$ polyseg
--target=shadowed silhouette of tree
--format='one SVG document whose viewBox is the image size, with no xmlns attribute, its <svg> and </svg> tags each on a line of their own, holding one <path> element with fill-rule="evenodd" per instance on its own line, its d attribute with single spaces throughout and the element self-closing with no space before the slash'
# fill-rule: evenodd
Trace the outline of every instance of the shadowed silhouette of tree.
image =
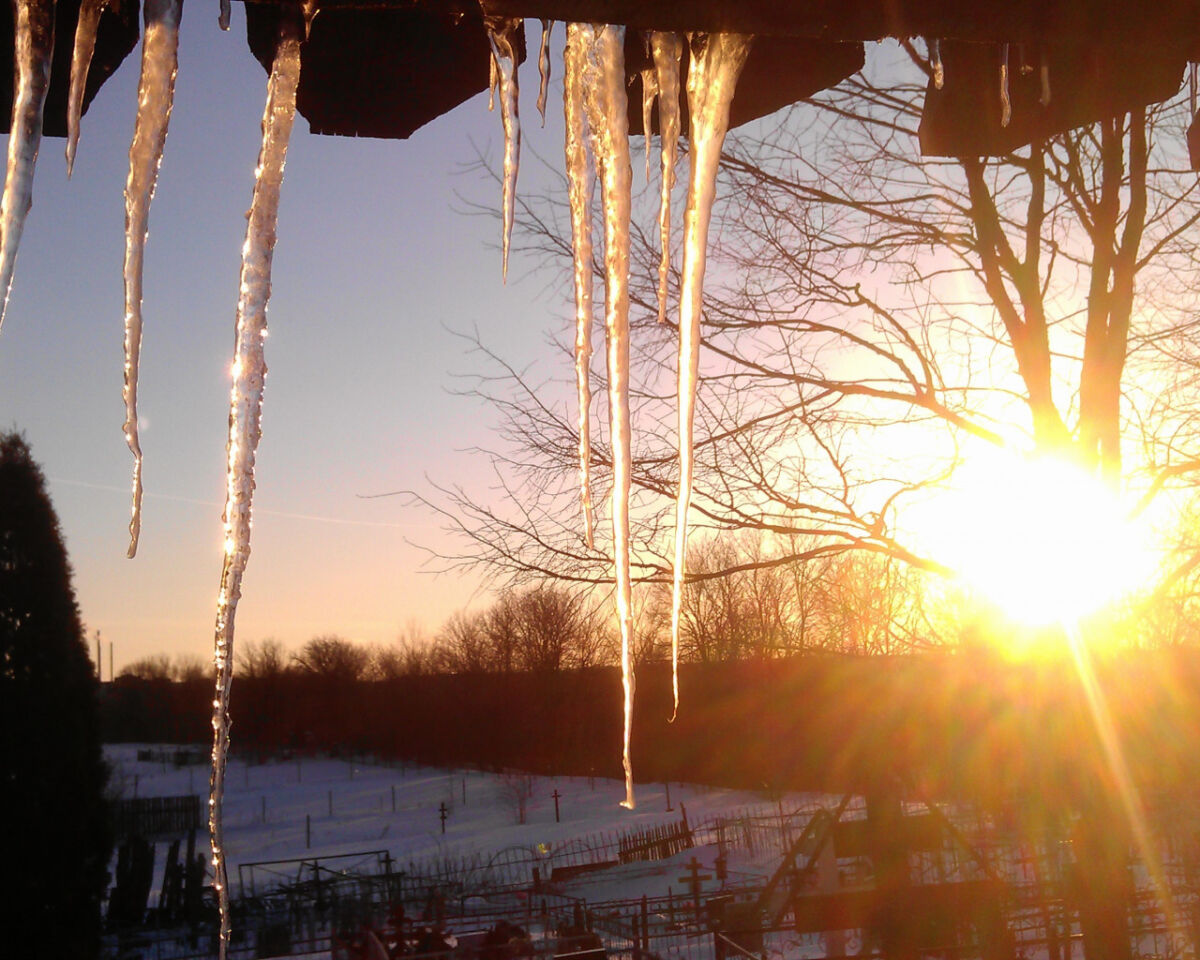
<svg viewBox="0 0 1200 960">
<path fill-rule="evenodd" d="M 97 956 L 111 838 L 104 792 L 108 774 L 100 749 L 96 696 L 97 687 L 71 582 L 71 573 L 56 516 L 46 491 L 43 476 L 19 433 L 0 435 L 0 731 L 0 822 L 4 822 L 3 859 L 15 880 L 0 900 L 0 926 L 8 943 L 36 945 L 38 957 L 85 958 Z"/>
</svg>

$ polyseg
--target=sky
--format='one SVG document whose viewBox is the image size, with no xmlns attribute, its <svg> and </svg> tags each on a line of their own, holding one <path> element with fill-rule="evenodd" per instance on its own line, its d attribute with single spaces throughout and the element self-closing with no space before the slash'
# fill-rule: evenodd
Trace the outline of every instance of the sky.
<svg viewBox="0 0 1200 960">
<path fill-rule="evenodd" d="M 317 137 L 297 117 L 283 185 L 266 350 L 269 369 L 258 463 L 252 552 L 236 619 L 239 642 L 273 636 L 292 647 L 326 632 L 370 643 L 388 642 L 413 621 L 432 632 L 455 608 L 487 602 L 477 577 L 431 575 L 423 549 L 443 543 L 436 519 L 396 498 L 364 499 L 364 495 L 456 481 L 486 492 L 486 463 L 467 449 L 490 441 L 491 413 L 478 402 L 455 394 L 463 376 L 482 370 L 458 334 L 474 331 L 518 364 L 548 356 L 547 337 L 572 322 L 562 291 L 515 254 L 503 286 L 496 219 L 468 214 L 471 202 L 500 207 L 499 186 L 467 168 L 481 151 L 497 163 L 503 146 L 500 118 L 482 94 L 402 141 Z M 46 475 L 74 569 L 76 594 L 89 635 L 103 634 L 106 680 L 109 641 L 117 669 L 143 656 L 210 656 L 220 569 L 229 387 L 240 256 L 259 145 L 266 75 L 246 46 L 243 6 L 234 4 L 232 30 L 218 30 L 215 7 L 188 8 L 183 20 L 175 104 L 150 222 L 146 259 L 140 405 L 145 494 L 141 543 L 137 558 L 126 560 L 131 460 L 122 436 L 123 193 L 135 113 L 140 46 L 102 88 L 84 120 L 73 177 L 67 181 L 62 139 L 44 140 L 7 317 L 0 335 L 0 423 L 23 431 Z M 526 160 L 520 185 L 538 189 L 533 153 L 561 157 L 561 84 L 552 84 L 547 129 L 536 126 L 536 65 L 522 68 Z"/>
</svg>

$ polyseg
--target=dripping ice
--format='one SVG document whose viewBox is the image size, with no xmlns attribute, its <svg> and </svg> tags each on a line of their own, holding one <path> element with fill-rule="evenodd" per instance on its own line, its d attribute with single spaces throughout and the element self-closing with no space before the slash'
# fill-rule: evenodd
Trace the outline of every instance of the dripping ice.
<svg viewBox="0 0 1200 960">
<path fill-rule="evenodd" d="M 631 809 L 635 806 L 630 751 L 634 684 L 631 659 L 632 627 L 632 590 L 630 554 L 631 433 L 629 399 L 629 262 L 632 174 L 629 144 L 623 45 L 624 27 L 574 24 L 574 35 L 580 44 L 584 61 L 584 103 L 592 152 L 601 189 L 605 242 L 604 273 L 606 346 L 609 387 L 609 413 L 613 466 L 611 502 L 617 610 L 620 629 L 623 700 L 623 761 L 626 795 L 623 805 Z"/>
<path fill-rule="evenodd" d="M 125 322 L 124 346 L 125 356 L 123 395 L 127 412 L 123 428 L 127 444 L 134 458 L 129 558 L 136 554 L 140 532 L 142 491 L 142 454 L 139 437 L 137 404 L 142 325 L 143 266 L 149 213 L 168 129 L 178 65 L 178 39 L 183 0 L 145 0 L 143 50 L 138 93 L 138 110 L 129 155 L 129 169 L 125 193 L 125 247 L 124 270 Z"/>
<path fill-rule="evenodd" d="M 67 111 L 68 134 L 66 150 L 67 177 L 72 175 L 74 162 L 80 134 L 80 123 L 87 79 L 94 50 L 100 17 L 108 0 L 83 0 L 79 11 L 73 48 Z"/>
<path fill-rule="evenodd" d="M 674 706 L 678 710 L 678 645 L 683 586 L 686 572 L 687 521 L 694 475 L 693 443 L 695 402 L 699 361 L 700 327 L 708 232 L 712 213 L 721 150 L 728 127 L 729 111 L 738 77 L 748 55 L 751 38 L 740 34 L 692 34 L 687 89 L 690 122 L 690 172 L 684 220 L 684 241 L 680 304 L 678 369 L 678 439 L 680 475 L 676 514 L 671 630 Z"/>
<path fill-rule="evenodd" d="M 550 39 L 555 20 L 544 20 L 542 24 L 538 63 L 539 67 L 539 91 L 536 105 L 540 115 L 542 128 L 544 128 L 545 122 L 548 88 L 551 70 L 550 55 Z"/>
<path fill-rule="evenodd" d="M 43 111 L 49 83 L 54 41 L 55 3 L 51 0 L 15 0 L 15 85 L 4 189 L 0 207 L 0 325 L 6 313 L 15 269 L 15 263 L 24 223 L 32 204 L 33 177 L 41 141 Z"/>
<path fill-rule="evenodd" d="M 679 135 L 681 122 L 679 105 L 680 63 L 683 45 L 681 37 L 675 33 L 653 32 L 650 36 L 650 46 L 655 68 L 659 107 L 661 185 L 659 219 L 660 237 L 660 256 L 658 284 L 658 322 L 667 323 L 667 303 L 670 261 L 670 228 L 671 194 L 675 185 Z"/>
<path fill-rule="evenodd" d="M 519 93 L 517 70 L 516 35 L 523 23 L 518 19 L 486 17 L 485 22 L 491 47 L 492 61 L 498 76 L 502 122 L 505 137 L 503 183 L 503 197 L 502 277 L 506 279 L 515 206 L 515 194 L 520 152 L 520 133 L 518 103 Z"/>
<path fill-rule="evenodd" d="M 261 432 L 260 422 L 266 369 L 263 353 L 280 192 L 289 138 L 294 119 L 303 26 L 297 14 L 283 18 L 270 76 L 262 126 L 263 135 L 243 251 L 237 312 L 227 451 L 227 491 L 224 518 L 224 556 L 215 623 L 214 655 L 216 678 L 212 723 L 213 745 L 209 813 L 214 881 L 220 912 L 220 957 L 226 958 L 230 935 L 228 886 L 221 813 L 229 734 L 228 710 L 233 659 L 234 621 L 250 547 L 251 514 L 256 451 Z"/>
<path fill-rule="evenodd" d="M 642 93 L 642 121 L 644 136 L 645 162 L 645 176 L 648 184 L 651 178 L 651 169 L 652 119 L 654 102 L 659 93 L 657 74 L 653 65 L 641 70 Z M 649 35 L 646 36 L 647 48 L 649 47 Z"/>
<path fill-rule="evenodd" d="M 585 37 L 583 24 L 568 24 L 564 57 L 564 90 L 565 156 L 572 235 L 574 288 L 576 311 L 575 363 L 578 411 L 578 452 L 581 507 L 584 523 L 585 541 L 588 549 L 594 549 L 594 515 L 591 490 L 590 463 L 590 362 L 592 354 L 593 290 L 592 202 L 593 186 L 588 165 L 586 119 L 584 101 L 584 74 L 590 35 Z"/>
</svg>

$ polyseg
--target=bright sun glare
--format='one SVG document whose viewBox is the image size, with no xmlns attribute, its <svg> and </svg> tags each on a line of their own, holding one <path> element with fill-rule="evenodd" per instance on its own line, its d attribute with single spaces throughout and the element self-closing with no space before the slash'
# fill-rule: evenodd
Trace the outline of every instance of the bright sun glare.
<svg viewBox="0 0 1200 960">
<path fill-rule="evenodd" d="M 1070 462 L 1052 457 L 1025 458 L 1007 452 L 978 455 L 955 474 L 951 488 L 925 504 L 911 520 L 917 540 L 937 559 L 956 571 L 967 587 L 996 606 L 1006 618 L 1029 627 L 1072 623 L 1124 598 L 1148 582 L 1155 568 L 1146 526 L 1127 520 L 1128 510 L 1117 495 L 1093 475 Z"/>
</svg>

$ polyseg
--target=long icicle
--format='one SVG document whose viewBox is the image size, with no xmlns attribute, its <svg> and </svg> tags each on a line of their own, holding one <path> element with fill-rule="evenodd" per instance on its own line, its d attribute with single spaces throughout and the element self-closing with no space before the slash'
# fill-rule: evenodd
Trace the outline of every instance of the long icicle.
<svg viewBox="0 0 1200 960">
<path fill-rule="evenodd" d="M 94 50 L 99 20 L 109 0 L 82 0 L 78 17 L 73 49 L 67 112 L 68 134 L 66 149 L 67 175 L 71 177 L 80 134 L 80 123 L 87 79 Z"/>
<path fill-rule="evenodd" d="M 680 618 L 686 565 L 687 525 L 694 475 L 694 416 L 699 360 L 700 330 L 708 232 L 710 224 L 721 151 L 728 126 L 730 106 L 738 77 L 749 52 L 752 38 L 744 35 L 718 33 L 692 35 L 687 87 L 690 122 L 690 175 L 684 219 L 684 241 L 679 330 L 678 376 L 678 436 L 680 476 L 675 528 L 675 547 L 671 627 L 674 718 L 678 709 L 678 658 Z"/>
<path fill-rule="evenodd" d="M 653 107 L 659 92 L 657 74 L 655 67 L 651 66 L 642 70 L 640 74 L 643 94 L 642 103 L 642 116 L 644 140 L 645 166 L 645 175 L 647 184 L 651 181 L 652 129 Z"/>
<path fill-rule="evenodd" d="M 304 25 L 298 12 L 283 15 L 269 82 L 262 127 L 263 135 L 242 255 L 227 447 L 227 498 L 224 513 L 224 557 L 216 615 L 214 649 L 216 679 L 213 706 L 213 746 L 209 804 L 209 820 L 215 888 L 220 910 L 220 958 L 225 960 L 230 936 L 228 884 L 222 828 L 222 801 L 229 736 L 229 700 L 232 675 L 235 613 L 250 549 L 251 517 L 256 449 L 260 437 L 263 388 L 266 371 L 263 353 L 279 201 L 287 148 L 294 117 Z"/>
<path fill-rule="evenodd" d="M 505 137 L 503 185 L 502 279 L 506 280 L 511 236 L 514 218 L 516 183 L 520 158 L 519 90 L 517 70 L 516 37 L 523 20 L 488 16 L 485 20 L 494 64 L 498 72 L 502 123 Z"/>
<path fill-rule="evenodd" d="M 545 126 L 547 98 L 551 70 L 550 51 L 550 39 L 555 20 L 543 20 L 542 25 L 541 40 L 539 50 L 539 91 L 536 105 L 541 118 L 541 127 Z"/>
<path fill-rule="evenodd" d="M 658 295 L 658 321 L 663 324 L 667 323 L 667 304 L 670 266 L 671 194 L 676 182 L 676 168 L 681 120 L 679 101 L 680 91 L 680 63 L 683 46 L 682 38 L 676 33 L 655 31 L 650 35 L 650 44 L 655 66 L 659 96 L 659 118 L 661 178 L 660 208 L 659 212 L 660 252 Z"/>
<path fill-rule="evenodd" d="M 581 24 L 568 24 L 564 61 L 565 162 L 567 174 L 574 261 L 574 285 L 576 313 L 575 361 L 578 411 L 580 493 L 586 544 L 589 550 L 594 549 L 594 520 L 590 468 L 591 445 L 590 424 L 590 366 L 592 353 L 593 287 L 592 203 L 593 185 L 588 166 L 584 96 L 584 73 L 587 50 L 580 32 L 583 28 Z"/>
<path fill-rule="evenodd" d="M 613 530 L 617 612 L 620 626 L 623 699 L 623 763 L 627 796 L 621 805 L 633 810 L 635 804 L 630 751 L 634 686 L 632 663 L 632 592 L 630 547 L 631 431 L 629 401 L 629 263 L 632 179 L 623 50 L 624 27 L 612 25 L 585 25 L 578 31 L 588 51 L 584 89 L 590 140 L 601 188 L 605 236 L 605 310 L 610 430 L 613 465 L 611 504 Z"/>
<path fill-rule="evenodd" d="M 6 313 L 14 275 L 16 257 L 25 220 L 32 205 L 33 178 L 42 135 L 43 110 L 49 84 L 54 42 L 55 0 L 15 0 L 14 60 L 15 88 L 13 97 L 5 183 L 0 209 L 0 326 Z"/>
<path fill-rule="evenodd" d="M 140 535 L 142 491 L 142 454 L 139 437 L 137 404 L 142 325 L 143 268 L 149 213 L 168 129 L 178 65 L 178 40 L 183 0 L 145 0 L 143 48 L 135 129 L 129 152 L 129 169 L 125 193 L 125 249 L 124 270 L 125 324 L 124 348 L 125 354 L 123 397 L 127 409 L 123 429 L 127 444 L 134 458 L 129 548 L 126 556 L 135 557 Z"/>
</svg>

